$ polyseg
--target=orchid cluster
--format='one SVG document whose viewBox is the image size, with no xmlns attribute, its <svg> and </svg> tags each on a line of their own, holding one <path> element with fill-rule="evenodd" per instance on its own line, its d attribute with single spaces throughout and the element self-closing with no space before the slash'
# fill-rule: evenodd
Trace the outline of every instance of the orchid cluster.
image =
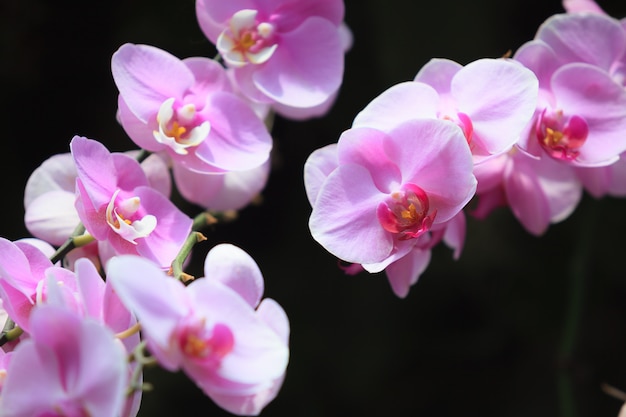
<svg viewBox="0 0 626 417">
<path fill-rule="evenodd" d="M 313 238 L 346 264 L 347 273 L 385 271 L 394 294 L 404 298 L 430 263 L 431 249 L 442 241 L 452 249 L 455 260 L 461 255 L 466 233 L 465 211 L 482 220 L 498 207 L 506 206 L 529 233 L 540 237 L 550 225 L 564 220 L 574 211 L 584 191 L 597 198 L 608 195 L 626 197 L 626 148 L 626 24 L 605 14 L 592 0 L 564 1 L 566 13 L 552 16 L 541 25 L 534 39 L 521 46 L 515 54 L 495 59 L 480 59 L 463 66 L 448 59 L 433 59 L 420 69 L 413 80 L 395 85 L 372 100 L 355 118 L 350 129 L 344 132 L 336 143 L 314 151 L 307 160 L 304 171 L 307 196 L 313 208 L 309 224 Z"/>
<path fill-rule="evenodd" d="M 264 277 L 253 257 L 230 243 L 215 244 L 206 254 L 202 278 L 185 272 L 195 245 L 206 240 L 202 230 L 249 205 L 266 186 L 271 168 L 272 122 L 275 115 L 296 121 L 322 116 L 332 108 L 342 82 L 345 55 L 353 41 L 345 22 L 343 0 L 196 0 L 196 14 L 200 29 L 217 50 L 217 57 L 179 58 L 153 45 L 124 44 L 111 56 L 111 74 L 118 90 L 117 121 L 138 149 L 113 153 L 100 141 L 78 136 L 71 139 L 68 153 L 52 156 L 31 174 L 24 193 L 25 225 L 34 237 L 13 242 L 0 237 L 0 301 L 6 321 L 0 340 L 0 417 L 132 417 L 138 414 L 143 393 L 151 387 L 142 374 L 151 365 L 185 373 L 215 404 L 236 415 L 257 415 L 276 397 L 282 385 L 289 359 L 290 322 L 280 303 L 264 296 Z M 442 242 L 453 250 L 454 260 L 461 256 L 466 236 L 466 213 L 483 220 L 499 207 L 507 207 L 528 232 L 539 237 L 553 224 L 565 220 L 575 209 L 585 191 L 594 197 L 626 196 L 626 24 L 607 15 L 591 0 L 564 0 L 565 13 L 552 16 L 541 25 L 534 39 L 504 57 L 479 59 L 464 65 L 445 59 L 432 59 L 409 81 L 392 86 L 363 108 L 337 142 L 314 151 L 304 165 L 304 185 L 312 209 L 309 224 L 312 237 L 343 263 L 347 274 L 385 272 L 395 296 L 404 298 L 428 266 L 433 248 Z M 203 211 L 191 217 L 171 196 L 176 195 Z"/>
<path fill-rule="evenodd" d="M 344 54 L 350 43 L 350 32 L 343 23 L 344 6 L 342 0 L 246 1 L 197 0 L 197 22 L 219 53 L 215 59 L 200 57 L 180 59 L 154 46 L 124 44 L 112 55 L 111 72 L 119 92 L 117 121 L 139 150 L 112 153 L 99 141 L 77 136 L 70 141 L 69 153 L 51 156 L 29 177 L 24 196 L 26 226 L 34 237 L 13 242 L 0 237 L 0 297 L 6 321 L 0 353 L 0 416 L 124 417 L 137 415 L 143 392 L 151 386 L 143 380 L 143 369 L 154 364 L 173 372 L 181 370 L 221 408 L 238 415 L 256 415 L 279 393 L 289 359 L 289 321 L 281 305 L 264 296 L 264 278 L 254 259 L 243 250 L 226 242 L 215 246 L 206 254 L 203 277 L 197 278 L 184 272 L 194 245 L 206 239 L 201 230 L 251 203 L 267 183 L 272 145 L 270 130 L 273 113 L 297 120 L 322 115 L 330 108 L 342 81 Z M 170 199 L 175 188 L 186 201 L 204 210 L 193 219 Z"/>
</svg>

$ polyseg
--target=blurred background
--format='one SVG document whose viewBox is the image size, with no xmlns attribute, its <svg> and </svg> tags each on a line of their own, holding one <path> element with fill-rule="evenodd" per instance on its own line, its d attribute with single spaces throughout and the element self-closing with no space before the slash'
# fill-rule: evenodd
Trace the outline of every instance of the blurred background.
<svg viewBox="0 0 626 417">
<path fill-rule="evenodd" d="M 436 248 L 430 266 L 405 300 L 394 297 L 383 274 L 348 276 L 338 269 L 336 260 L 310 238 L 307 225 L 310 208 L 304 193 L 301 168 L 311 151 L 335 141 L 371 99 L 396 83 L 412 79 L 422 65 L 435 56 L 449 58 L 464 64 L 483 57 L 499 57 L 533 37 L 541 21 L 562 10 L 559 0 L 452 0 L 436 2 L 401 0 L 346 0 L 346 20 L 356 40 L 347 56 L 344 83 L 335 106 L 326 117 L 304 122 L 275 120 L 275 165 L 261 205 L 244 209 L 235 223 L 219 225 L 206 233 L 210 241 L 198 248 L 188 272 L 198 275 L 205 252 L 215 243 L 232 242 L 254 256 L 266 278 L 266 295 L 282 304 L 291 319 L 291 359 L 282 393 L 261 414 L 265 416 L 327 417 L 352 415 L 367 416 L 595 417 L 616 416 L 622 403 L 601 391 L 602 383 L 626 390 L 626 201 L 608 198 L 599 201 L 586 197 L 571 218 L 550 228 L 540 239 L 526 233 L 507 210 L 496 211 L 487 221 L 469 220 L 465 251 L 457 263 L 445 247 Z M 215 50 L 197 27 L 193 0 L 145 0 L 94 2 L 31 0 L 27 2 L 0 1 L 1 58 L 0 81 L 2 144 L 0 179 L 3 193 L 0 235 L 13 240 L 29 235 L 23 225 L 23 188 L 31 172 L 50 155 L 69 151 L 68 143 L 75 134 L 99 140 L 116 152 L 135 148 L 115 120 L 117 91 L 110 75 L 110 56 L 125 42 L 153 44 L 178 56 L 214 56 Z M 145 394 L 140 416 L 226 416 L 182 374 L 169 374 L 156 369 L 145 374 L 156 390 Z M 609 0 L 600 3 L 613 16 L 626 17 L 626 2 Z M 197 207 L 184 206 L 191 216 L 199 212 Z"/>
</svg>

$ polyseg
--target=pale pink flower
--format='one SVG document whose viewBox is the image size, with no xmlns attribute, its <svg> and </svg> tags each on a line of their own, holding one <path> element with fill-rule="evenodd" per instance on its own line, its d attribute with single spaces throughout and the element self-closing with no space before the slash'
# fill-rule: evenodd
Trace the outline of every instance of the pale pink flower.
<svg viewBox="0 0 626 417">
<path fill-rule="evenodd" d="M 70 153 L 56 154 L 47 159 L 30 175 L 24 191 L 25 225 L 31 234 L 54 245 L 59 246 L 65 242 L 79 223 L 80 219 L 74 205 L 76 197 L 75 186 L 77 174 L 74 162 Z M 171 188 L 171 182 L 166 164 L 163 160 L 156 155 L 150 155 L 141 165 L 148 179 L 150 186 L 158 190 L 165 196 L 169 196 Z M 136 152 L 127 153 L 134 157 Z"/>
<path fill-rule="evenodd" d="M 346 262 L 362 264 L 371 272 L 380 271 L 393 262 L 403 257 L 423 241 L 421 237 L 457 215 L 474 194 L 476 181 L 472 173 L 473 163 L 463 132 L 451 123 L 433 119 L 406 121 L 388 133 L 370 128 L 353 128 L 343 133 L 336 147 L 336 157 L 333 147 L 325 148 L 323 152 L 312 157 L 305 165 L 305 184 L 313 209 L 309 223 L 312 235 L 325 249 Z"/>
<path fill-rule="evenodd" d="M 110 331 L 99 323 L 88 319 L 82 319 L 70 311 L 58 306 L 46 305 L 37 307 L 32 314 L 30 338 L 21 342 L 12 354 L 0 400 L 0 415 L 10 417 L 55 416 L 74 416 L 108 417 L 120 415 L 124 404 L 127 378 L 126 353 Z"/>
<path fill-rule="evenodd" d="M 234 93 L 224 69 L 216 62 L 207 58 L 191 58 L 180 60 L 167 52 L 151 46 L 126 44 L 116 51 L 112 59 L 112 71 L 115 82 L 120 92 L 118 117 L 129 136 L 141 148 L 154 152 L 166 152 L 176 164 L 180 163 L 193 170 L 204 172 L 222 172 L 246 170 L 257 167 L 267 160 L 272 146 L 272 140 L 264 124 L 255 114 L 248 104 Z"/>
<path fill-rule="evenodd" d="M 626 151 L 626 100 L 624 55 L 626 51 L 626 33 L 618 20 L 594 12 L 554 15 L 542 24 L 534 40 L 527 43 L 515 53 L 515 58 L 534 72 L 539 80 L 540 93 L 535 115 L 526 134 L 522 136 L 518 145 L 525 151 L 536 157 L 547 155 L 566 164 L 589 167 L 609 165 L 617 161 L 620 153 Z"/>
<path fill-rule="evenodd" d="M 259 303 L 263 289 L 263 279 L 257 265 L 245 252 L 231 245 L 220 245 L 210 250 L 205 263 L 205 278 L 196 279 L 186 287 L 179 281 L 167 276 L 153 264 L 139 257 L 123 256 L 113 258 L 108 264 L 108 278 L 124 303 L 136 313 L 151 351 L 163 367 L 172 371 L 182 368 L 207 395 L 228 411 L 238 414 L 257 414 L 275 396 L 284 376 L 289 352 L 287 345 L 289 326 L 282 308 L 269 299 Z"/>
<path fill-rule="evenodd" d="M 227 2 L 219 0 L 196 0 L 196 10 L 199 24 L 205 34 L 217 47 L 226 65 L 234 69 L 235 79 L 241 92 L 255 101 L 277 103 L 283 107 L 308 108 L 319 106 L 328 101 L 338 90 L 342 80 L 344 64 L 344 50 L 351 42 L 343 23 L 344 5 L 342 0 L 232 0 Z"/>
<path fill-rule="evenodd" d="M 156 262 L 162 267 L 168 267 L 181 248 L 191 229 L 191 219 L 182 212 L 166 197 L 156 190 L 150 187 L 147 179 L 138 162 L 125 154 L 112 154 L 99 142 L 75 136 L 70 145 L 78 176 L 76 183 L 77 195 L 76 206 L 79 216 L 88 232 L 98 241 L 107 241 L 118 254 L 140 254 Z"/>
</svg>

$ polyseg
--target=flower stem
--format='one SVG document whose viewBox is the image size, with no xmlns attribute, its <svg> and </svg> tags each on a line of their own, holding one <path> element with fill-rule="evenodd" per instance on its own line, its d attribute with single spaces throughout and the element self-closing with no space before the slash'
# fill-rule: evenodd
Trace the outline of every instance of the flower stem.
<svg viewBox="0 0 626 417">
<path fill-rule="evenodd" d="M 172 263 L 170 271 L 172 276 L 179 280 L 183 282 L 193 281 L 194 277 L 188 274 L 183 271 L 183 264 L 191 252 L 192 249 L 195 244 L 208 239 L 201 233 L 199 232 L 191 232 L 190 234 L 184 243 L 180 251 Z"/>
<path fill-rule="evenodd" d="M 561 337 L 558 354 L 559 367 L 557 377 L 560 411 L 560 415 L 564 417 L 573 417 L 577 416 L 573 377 L 575 348 L 578 337 L 584 298 L 584 279 L 588 270 L 590 249 L 589 245 L 593 240 L 593 232 L 595 228 L 597 215 L 596 211 L 597 201 L 592 204 L 585 207 L 586 211 L 574 249 L 569 264 L 569 279 L 567 307 L 564 326 Z"/>
</svg>

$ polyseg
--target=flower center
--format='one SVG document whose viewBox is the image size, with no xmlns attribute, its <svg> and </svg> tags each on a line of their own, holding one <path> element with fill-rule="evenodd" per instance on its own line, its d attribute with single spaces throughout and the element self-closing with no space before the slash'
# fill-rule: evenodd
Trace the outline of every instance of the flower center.
<svg viewBox="0 0 626 417">
<path fill-rule="evenodd" d="M 466 113 L 458 112 L 453 116 L 446 114 L 440 117 L 444 120 L 448 120 L 456 124 L 460 127 L 463 132 L 467 142 L 470 147 L 472 146 L 473 128 L 473 124 L 470 118 Z"/>
<path fill-rule="evenodd" d="M 197 146 L 205 140 L 209 133 L 210 129 L 210 123 L 206 121 L 199 125 L 195 124 L 196 114 L 196 110 L 195 105 L 191 104 L 175 107 L 175 98 L 170 98 L 163 102 L 157 115 L 158 131 L 153 131 L 154 138 L 160 143 L 167 145 L 177 154 L 184 155 L 188 154 L 188 148 Z"/>
<path fill-rule="evenodd" d="M 233 349 L 234 345 L 234 338 L 230 329 L 225 325 L 220 323 L 216 324 L 210 330 L 206 325 L 206 320 L 202 319 L 193 323 L 184 324 L 178 334 L 178 341 L 181 351 L 188 357 L 203 360 L 211 360 L 217 363 Z"/>
<path fill-rule="evenodd" d="M 217 39 L 217 48 L 226 63 L 231 66 L 236 67 L 240 67 L 250 64 L 261 64 L 267 61 L 271 57 L 278 46 L 274 37 L 275 29 L 273 24 L 266 22 L 257 23 L 257 10 L 244 9 L 239 11 L 233 15 L 229 23 L 229 27 L 224 30 Z"/>
<path fill-rule="evenodd" d="M 141 216 L 140 211 L 141 206 L 139 197 L 135 196 L 127 199 L 118 199 L 119 188 L 114 194 L 107 206 L 106 213 L 106 220 L 112 230 L 131 243 L 136 244 L 135 239 L 146 237 L 155 229 L 157 224 L 156 217 L 152 215 L 147 215 Z"/>
<path fill-rule="evenodd" d="M 385 201 L 380 203 L 377 209 L 377 217 L 382 227 L 387 231 L 398 235 L 399 240 L 406 240 L 419 237 L 429 230 L 436 215 L 436 210 L 429 215 L 429 202 L 428 197 L 422 189 L 414 184 L 409 183 L 404 185 L 402 190 L 391 193 Z"/>
<path fill-rule="evenodd" d="M 582 117 L 575 115 L 568 117 L 564 115 L 562 109 L 550 114 L 545 109 L 537 121 L 536 130 L 538 140 L 543 149 L 552 157 L 558 160 L 570 161 L 575 159 L 580 154 L 579 150 L 584 144 L 588 135 L 588 126 L 586 122 Z"/>
</svg>

